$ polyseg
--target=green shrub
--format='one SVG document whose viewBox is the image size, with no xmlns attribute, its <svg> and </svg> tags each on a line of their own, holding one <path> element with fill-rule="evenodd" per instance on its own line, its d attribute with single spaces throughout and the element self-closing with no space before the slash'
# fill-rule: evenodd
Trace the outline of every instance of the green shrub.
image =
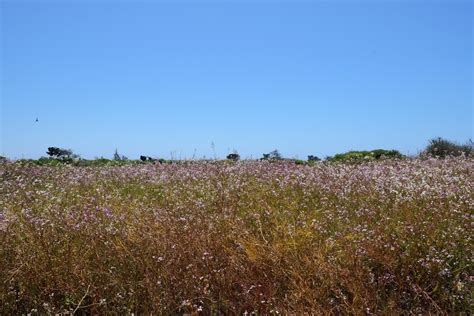
<svg viewBox="0 0 474 316">
<path fill-rule="evenodd" d="M 69 157 L 54 158 L 52 157 L 40 157 L 40 158 L 36 160 L 32 159 L 23 159 L 18 161 L 18 162 L 23 163 L 31 163 L 42 166 L 48 165 L 52 166 L 66 164 L 72 164 L 75 162 L 73 158 Z"/>
<path fill-rule="evenodd" d="M 396 150 L 392 150 L 376 149 L 377 150 L 372 150 L 371 153 L 374 157 L 376 159 L 391 158 L 396 159 L 403 158 L 403 156 L 400 152 Z"/>
<path fill-rule="evenodd" d="M 344 153 L 337 154 L 332 157 L 327 158 L 328 161 L 337 162 L 358 162 L 375 160 L 384 159 L 399 159 L 404 157 L 399 151 L 395 150 L 376 149 L 371 151 L 351 151 Z"/>
<path fill-rule="evenodd" d="M 232 152 L 234 153 L 231 153 L 226 157 L 227 159 L 232 161 L 236 161 L 240 160 L 240 155 L 236 152 Z"/>
<path fill-rule="evenodd" d="M 473 155 L 474 151 L 474 144 L 471 139 L 465 145 L 460 145 L 454 142 L 438 137 L 430 140 L 428 145 L 422 153 L 422 155 L 426 155 L 434 157 L 444 158 L 448 156 L 459 156 L 464 155 L 469 156 Z"/>
<path fill-rule="evenodd" d="M 308 162 L 316 162 L 321 160 L 318 156 L 312 155 L 308 155 Z"/>
</svg>

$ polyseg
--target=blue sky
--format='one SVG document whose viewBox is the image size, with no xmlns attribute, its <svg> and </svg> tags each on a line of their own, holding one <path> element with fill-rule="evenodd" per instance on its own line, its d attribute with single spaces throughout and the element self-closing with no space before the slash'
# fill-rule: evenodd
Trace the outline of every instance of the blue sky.
<svg viewBox="0 0 474 316">
<path fill-rule="evenodd" d="M 213 143 L 217 157 L 222 157 L 235 148 L 244 157 L 257 157 L 276 148 L 285 156 L 304 158 L 309 154 L 323 156 L 354 149 L 394 148 L 413 155 L 425 146 L 429 138 L 440 136 L 461 142 L 473 137 L 473 3 L 469 1 L 158 1 L 56 1 L 22 1 L 4 0 L 0 2 L 1 17 L 1 65 L 0 72 L 1 102 L 1 154 L 14 158 L 43 156 L 49 145 L 70 148 L 88 159 L 97 156 L 111 157 L 115 149 L 133 159 L 141 154 L 164 157 L 214 156 Z"/>
</svg>

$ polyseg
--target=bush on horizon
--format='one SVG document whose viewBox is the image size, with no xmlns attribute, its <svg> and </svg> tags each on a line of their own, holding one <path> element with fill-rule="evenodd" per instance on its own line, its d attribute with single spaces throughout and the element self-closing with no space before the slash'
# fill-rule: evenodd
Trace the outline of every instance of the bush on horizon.
<svg viewBox="0 0 474 316">
<path fill-rule="evenodd" d="M 229 154 L 226 157 L 227 160 L 235 161 L 239 161 L 240 159 L 240 155 L 236 152 L 234 152 Z"/>
<path fill-rule="evenodd" d="M 430 140 L 426 148 L 421 154 L 421 157 L 425 155 L 440 158 L 444 158 L 450 156 L 457 156 L 464 155 L 469 156 L 474 154 L 474 142 L 471 140 L 467 141 L 465 144 L 461 145 L 451 141 L 439 137 Z"/>
<path fill-rule="evenodd" d="M 376 149 L 369 151 L 350 151 L 343 153 L 337 154 L 332 157 L 329 157 L 325 160 L 332 162 L 360 162 L 376 160 L 387 159 L 400 159 L 406 157 L 396 150 L 392 150 Z"/>
</svg>

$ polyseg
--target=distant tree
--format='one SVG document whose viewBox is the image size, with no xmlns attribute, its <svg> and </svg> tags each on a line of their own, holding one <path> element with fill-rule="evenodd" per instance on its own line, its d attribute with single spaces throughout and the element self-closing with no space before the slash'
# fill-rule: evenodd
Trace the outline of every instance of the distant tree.
<svg viewBox="0 0 474 316">
<path fill-rule="evenodd" d="M 308 162 L 314 162 L 322 160 L 318 157 L 313 155 L 312 155 L 308 155 Z"/>
<path fill-rule="evenodd" d="M 59 157 L 60 155 L 61 149 L 56 147 L 48 147 L 48 151 L 45 153 L 51 157 Z"/>
<path fill-rule="evenodd" d="M 129 159 L 126 156 L 122 155 L 119 154 L 117 148 L 114 153 L 113 160 L 118 161 L 124 161 Z"/>
<path fill-rule="evenodd" d="M 73 157 L 73 154 L 72 150 L 68 149 L 64 149 L 56 147 L 48 147 L 48 149 L 47 153 L 50 157 L 61 158 L 71 158 L 72 155 Z M 78 156 L 76 155 L 74 155 L 74 156 Z"/>
<path fill-rule="evenodd" d="M 113 158 L 113 160 L 119 161 L 121 160 L 121 156 L 118 154 L 118 150 L 116 148 Z"/>
<path fill-rule="evenodd" d="M 149 157 L 141 155 L 140 158 L 140 160 L 145 162 L 146 160 L 147 162 L 147 158 Z"/>
<path fill-rule="evenodd" d="M 262 160 L 282 160 L 282 156 L 279 151 L 275 149 L 269 153 L 265 154 L 263 154 L 263 156 Z"/>
<path fill-rule="evenodd" d="M 229 160 L 236 161 L 240 160 L 240 155 L 235 151 L 233 152 L 229 154 L 228 154 L 226 158 Z"/>
<path fill-rule="evenodd" d="M 270 158 L 273 159 L 278 160 L 282 159 L 282 156 L 278 150 L 275 150 L 269 153 L 270 154 Z"/>
</svg>

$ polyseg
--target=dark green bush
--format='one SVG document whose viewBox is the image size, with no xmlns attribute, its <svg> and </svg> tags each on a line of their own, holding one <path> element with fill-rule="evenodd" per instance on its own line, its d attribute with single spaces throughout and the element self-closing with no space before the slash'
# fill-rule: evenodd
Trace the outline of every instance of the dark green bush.
<svg viewBox="0 0 474 316">
<path fill-rule="evenodd" d="M 385 159 L 399 159 L 404 157 L 399 151 L 395 150 L 376 149 L 371 151 L 351 151 L 344 153 L 337 154 L 332 157 L 327 158 L 328 161 L 337 162 L 358 162 L 374 160 Z"/>
<path fill-rule="evenodd" d="M 229 160 L 233 161 L 237 161 L 240 160 L 240 155 L 238 153 L 234 152 L 235 153 L 231 153 L 225 157 Z"/>
<path fill-rule="evenodd" d="M 373 155 L 375 159 L 391 158 L 396 159 L 403 158 L 403 156 L 400 152 L 396 150 L 391 150 L 377 149 L 371 151 L 371 155 Z"/>
<path fill-rule="evenodd" d="M 308 162 L 314 162 L 322 160 L 317 156 L 313 155 L 312 155 L 308 155 Z"/>
<path fill-rule="evenodd" d="M 428 145 L 422 153 L 422 155 L 426 155 L 434 157 L 444 158 L 448 156 L 459 156 L 463 155 L 470 156 L 474 154 L 474 144 L 471 139 L 465 145 L 460 145 L 454 142 L 438 137 L 430 140 Z"/>
</svg>

